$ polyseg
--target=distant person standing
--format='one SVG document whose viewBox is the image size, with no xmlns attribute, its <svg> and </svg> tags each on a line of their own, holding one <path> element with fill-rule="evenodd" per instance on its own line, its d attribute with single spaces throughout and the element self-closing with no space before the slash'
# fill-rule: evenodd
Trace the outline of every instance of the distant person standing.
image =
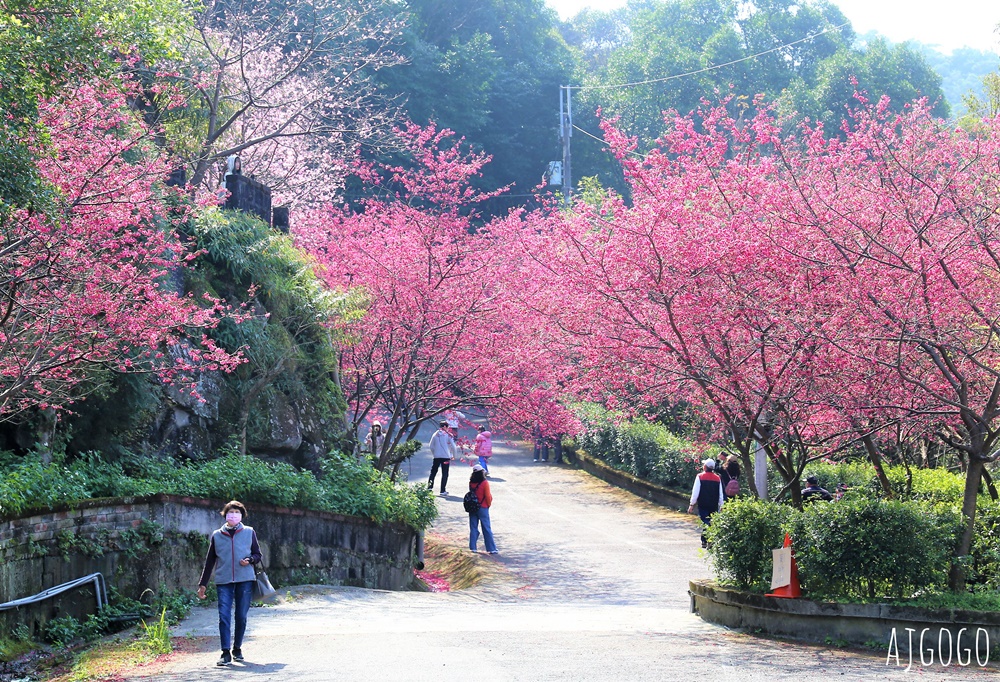
<svg viewBox="0 0 1000 682">
<path fill-rule="evenodd" d="M 454 439 L 449 432 L 449 425 L 447 421 L 440 421 L 438 430 L 431 437 L 429 447 L 433 460 L 428 482 L 428 489 L 432 490 L 434 486 L 434 481 L 439 468 L 442 476 L 441 481 L 440 495 L 444 496 L 448 494 L 447 489 L 450 462 L 455 459 L 456 447 Z"/>
<path fill-rule="evenodd" d="M 834 496 L 830 492 L 819 485 L 818 478 L 814 475 L 808 475 L 807 480 L 808 486 L 802 490 L 801 497 L 803 504 L 813 502 L 818 500 L 829 501 L 834 500 Z"/>
<path fill-rule="evenodd" d="M 385 438 L 380 421 L 376 420 L 372 424 L 371 429 L 365 440 L 365 452 L 370 455 L 373 462 L 378 461 Z"/>
<path fill-rule="evenodd" d="M 532 432 L 534 442 L 533 457 L 533 461 L 548 461 L 549 449 L 548 438 L 542 435 L 542 431 L 541 426 L 536 424 Z"/>
<path fill-rule="evenodd" d="M 724 505 L 724 496 L 721 478 L 715 472 L 715 461 L 710 458 L 703 461 L 703 472 L 696 476 L 690 500 L 689 513 L 694 513 L 696 507 L 699 515 L 705 527 L 710 526 L 711 516 Z M 707 548 L 707 540 L 703 532 L 701 537 L 702 548 Z"/>
<path fill-rule="evenodd" d="M 484 425 L 477 425 L 478 433 L 476 437 L 474 452 L 478 458 L 479 465 L 483 467 L 486 477 L 489 477 L 489 468 L 488 466 L 489 460 L 492 455 L 492 438 L 491 433 Z"/>
<path fill-rule="evenodd" d="M 469 512 L 470 530 L 470 551 L 476 552 L 481 525 L 485 547 L 489 554 L 498 554 L 491 526 L 489 511 L 493 500 L 489 484 L 486 480 L 484 468 L 477 464 L 473 468 L 470 478 L 469 490 L 474 492 L 479 502 L 479 509 L 474 513 Z"/>
</svg>

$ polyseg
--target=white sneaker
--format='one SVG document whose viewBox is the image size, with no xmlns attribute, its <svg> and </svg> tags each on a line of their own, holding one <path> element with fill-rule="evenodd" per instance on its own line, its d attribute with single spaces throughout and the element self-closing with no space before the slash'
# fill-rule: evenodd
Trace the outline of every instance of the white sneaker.
<svg viewBox="0 0 1000 682">
<path fill-rule="evenodd" d="M 447 491 L 443 491 L 438 495 L 443 497 L 449 495 L 449 492 Z"/>
</svg>

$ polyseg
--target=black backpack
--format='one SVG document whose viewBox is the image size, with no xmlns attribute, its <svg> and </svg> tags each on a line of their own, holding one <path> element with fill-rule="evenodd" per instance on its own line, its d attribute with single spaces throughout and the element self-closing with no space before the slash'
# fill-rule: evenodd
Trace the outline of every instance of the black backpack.
<svg viewBox="0 0 1000 682">
<path fill-rule="evenodd" d="M 477 513 L 480 508 L 480 504 L 475 490 L 470 490 L 465 495 L 463 499 L 463 504 L 467 513 L 472 514 Z"/>
</svg>

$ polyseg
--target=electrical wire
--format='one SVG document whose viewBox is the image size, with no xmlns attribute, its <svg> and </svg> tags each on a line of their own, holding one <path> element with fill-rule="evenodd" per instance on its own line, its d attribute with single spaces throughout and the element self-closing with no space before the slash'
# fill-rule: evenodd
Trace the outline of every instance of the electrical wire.
<svg viewBox="0 0 1000 682">
<path fill-rule="evenodd" d="M 607 141 L 585 130 L 574 124 L 571 126 L 576 130 L 593 139 L 603 144 L 607 144 Z M 646 159 L 647 155 L 632 150 L 627 153 L 642 159 Z"/>
<path fill-rule="evenodd" d="M 802 43 L 831 32 L 836 31 L 850 24 L 850 22 L 845 22 L 839 25 L 831 27 L 819 32 L 798 40 L 775 47 L 768 50 L 722 64 L 710 66 L 684 73 L 660 78 L 615 85 L 598 85 L 562 86 L 570 90 L 601 90 L 623 88 L 663 82 L 699 74 L 747 61 L 798 44 Z"/>
</svg>

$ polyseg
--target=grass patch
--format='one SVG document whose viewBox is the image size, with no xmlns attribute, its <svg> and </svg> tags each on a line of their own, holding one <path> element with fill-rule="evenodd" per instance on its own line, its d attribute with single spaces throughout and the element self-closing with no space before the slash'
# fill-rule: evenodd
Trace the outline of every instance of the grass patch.
<svg viewBox="0 0 1000 682">
<path fill-rule="evenodd" d="M 147 647 L 143 640 L 137 641 L 112 640 L 101 642 L 80 654 L 73 663 L 69 671 L 50 678 L 47 682 L 64 682 L 107 681 L 125 679 L 135 668 L 151 663 L 161 655 Z"/>
<path fill-rule="evenodd" d="M 443 537 L 426 534 L 424 547 L 425 573 L 448 582 L 449 589 L 454 590 L 467 589 L 480 583 L 487 573 L 486 567 L 480 556 L 473 554 L 466 548 L 450 544 Z"/>
<path fill-rule="evenodd" d="M 9 662 L 33 650 L 34 646 L 30 640 L 24 639 L 12 639 L 5 637 L 0 637 L 0 662 Z"/>
<path fill-rule="evenodd" d="M 975 593 L 944 593 L 928 595 L 898 602 L 894 601 L 894 605 L 912 606 L 930 609 L 952 609 L 985 612 L 1000 612 L 1000 592 L 979 592 Z"/>
</svg>

